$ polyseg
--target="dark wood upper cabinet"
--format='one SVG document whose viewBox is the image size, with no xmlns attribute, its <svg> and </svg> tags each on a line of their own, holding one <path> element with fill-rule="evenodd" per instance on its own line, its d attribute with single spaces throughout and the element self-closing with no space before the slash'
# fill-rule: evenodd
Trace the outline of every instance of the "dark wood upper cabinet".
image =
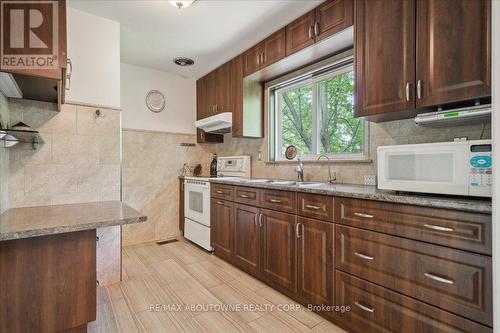
<svg viewBox="0 0 500 333">
<path fill-rule="evenodd" d="M 302 16 L 286 26 L 286 57 L 305 48 L 315 43 L 314 27 L 316 16 L 315 10 L 312 11 Z"/>
<path fill-rule="evenodd" d="M 211 242 L 216 254 L 229 258 L 232 256 L 233 250 L 233 246 L 232 242 L 233 236 L 233 203 L 231 202 L 218 199 L 211 199 L 211 225 L 212 223 L 211 232 Z"/>
<path fill-rule="evenodd" d="M 262 44 L 257 44 L 257 45 L 250 49 L 246 51 L 243 55 L 243 70 L 244 76 L 250 75 L 251 74 L 255 72 L 261 68 L 262 56 Z"/>
<path fill-rule="evenodd" d="M 284 58 L 286 54 L 286 40 L 285 27 L 273 34 L 262 42 L 262 62 L 260 66 L 262 68 L 270 65 Z"/>
<path fill-rule="evenodd" d="M 409 0 L 405 1 L 393 0 L 357 0 L 355 4 L 355 68 L 356 76 L 355 115 L 374 121 L 382 121 L 400 119 L 413 117 L 419 110 L 489 97 L 491 92 L 491 1 L 485 0 Z"/>
<path fill-rule="evenodd" d="M 295 233 L 296 229 L 296 216 L 291 214 L 264 209 L 261 210 L 262 225 L 261 260 L 261 274 L 263 278 L 271 284 L 279 288 L 283 288 L 288 291 L 296 292 L 296 237 Z"/>
<path fill-rule="evenodd" d="M 234 231 L 233 235 L 234 243 L 234 251 L 233 262 L 242 269 L 255 276 L 259 275 L 260 271 L 260 240 L 259 213 L 260 212 L 259 208 L 235 203 L 234 206 Z"/>
<path fill-rule="evenodd" d="M 297 260 L 298 282 L 298 292 L 301 298 L 311 304 L 333 304 L 334 284 L 333 250 L 334 226 L 332 222 L 325 222 L 308 218 L 299 217 L 297 231 Z"/>
<path fill-rule="evenodd" d="M 227 62 L 215 70 L 215 90 L 214 94 L 215 98 L 214 102 L 215 106 L 215 114 L 219 113 L 228 112 L 232 112 L 231 87 L 231 71 L 232 69 L 231 62 Z"/>
<path fill-rule="evenodd" d="M 355 93 L 355 116 L 360 117 L 402 111 L 414 108 L 414 96 L 413 92 L 415 79 L 415 47 L 414 43 L 415 37 L 415 0 L 404 1 L 398 0 L 357 0 L 356 4 L 355 19 L 355 74 L 356 78 Z"/>
<path fill-rule="evenodd" d="M 316 20 L 314 28 L 314 32 L 316 37 L 316 41 L 319 41 L 329 37 L 343 30 L 348 27 L 353 25 L 353 6 L 354 8 L 353 0 L 329 0 L 319 6 L 315 9 L 316 15 Z"/>
<path fill-rule="evenodd" d="M 426 0 L 417 2 L 417 56 L 417 92 L 416 107 L 425 107 L 491 96 L 491 0 Z"/>
</svg>

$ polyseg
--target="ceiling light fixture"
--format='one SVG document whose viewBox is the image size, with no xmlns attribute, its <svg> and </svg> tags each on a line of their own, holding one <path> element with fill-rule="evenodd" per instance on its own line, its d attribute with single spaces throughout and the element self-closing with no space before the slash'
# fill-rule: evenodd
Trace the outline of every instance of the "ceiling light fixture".
<svg viewBox="0 0 500 333">
<path fill-rule="evenodd" d="M 190 66 L 194 64 L 194 62 L 192 59 L 184 57 L 177 57 L 173 59 L 174 63 L 178 65 L 183 67 L 188 66 Z"/>
<path fill-rule="evenodd" d="M 172 0 L 174 1 L 169 0 L 170 4 L 179 9 L 183 9 L 188 7 L 196 0 L 182 0 L 184 1 L 176 0 Z"/>
</svg>

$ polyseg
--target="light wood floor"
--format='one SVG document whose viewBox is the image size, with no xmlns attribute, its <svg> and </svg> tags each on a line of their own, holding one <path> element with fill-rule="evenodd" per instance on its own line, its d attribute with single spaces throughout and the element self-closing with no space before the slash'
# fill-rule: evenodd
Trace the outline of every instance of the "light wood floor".
<svg viewBox="0 0 500 333">
<path fill-rule="evenodd" d="M 159 245 L 152 243 L 123 248 L 123 282 L 97 289 L 97 320 L 89 324 L 89 332 L 101 332 L 105 333 L 120 332 L 215 332 L 219 333 L 234 332 L 328 332 L 337 333 L 346 332 L 316 314 L 305 310 L 284 312 L 277 309 L 266 311 L 196 311 L 151 311 L 150 306 L 156 304 L 177 304 L 183 307 L 187 304 L 238 304 L 261 305 L 267 309 L 279 304 L 297 304 L 292 300 L 216 257 L 205 252 L 185 241 Z"/>
</svg>

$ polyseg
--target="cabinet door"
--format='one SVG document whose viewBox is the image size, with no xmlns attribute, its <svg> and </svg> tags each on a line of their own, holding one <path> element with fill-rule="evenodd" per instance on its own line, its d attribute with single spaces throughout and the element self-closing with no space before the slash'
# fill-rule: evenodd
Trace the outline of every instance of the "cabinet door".
<svg viewBox="0 0 500 333">
<path fill-rule="evenodd" d="M 404 1 L 396 0 L 356 0 L 355 35 L 355 113 L 357 117 L 402 111 L 414 108 L 414 98 L 413 93 L 415 77 L 415 30 L 414 26 L 415 18 L 415 0 Z"/>
<path fill-rule="evenodd" d="M 315 19 L 316 17 L 314 10 L 299 18 L 294 21 L 286 26 L 286 57 L 305 48 L 313 44 L 314 44 L 315 40 L 313 28 L 315 23 Z"/>
<path fill-rule="evenodd" d="M 206 79 L 204 78 L 199 78 L 196 83 L 197 109 L 197 121 L 206 117 L 206 107 L 205 107 L 207 102 L 206 99 Z"/>
<path fill-rule="evenodd" d="M 211 242 L 216 254 L 224 257 L 231 258 L 233 251 L 232 246 L 233 224 L 233 204 L 227 201 L 216 199 L 211 199 Z"/>
<path fill-rule="evenodd" d="M 230 112 L 232 111 L 231 98 L 231 62 L 228 62 L 215 70 L 215 80 L 213 83 L 215 86 L 215 113 Z"/>
<path fill-rule="evenodd" d="M 231 64 L 231 74 L 232 114 L 232 137 L 243 137 L 243 61 L 244 55 L 240 55 L 232 59 Z"/>
<path fill-rule="evenodd" d="M 262 43 L 263 53 L 263 64 L 261 64 L 261 68 L 262 67 L 268 66 L 284 58 L 286 54 L 286 40 L 285 27 L 264 40 Z"/>
<path fill-rule="evenodd" d="M 333 238 L 334 224 L 331 222 L 327 222 L 306 218 L 298 217 L 297 243 L 298 293 L 303 299 L 312 304 L 333 304 L 334 283 L 333 270 Z"/>
<path fill-rule="evenodd" d="M 353 25 L 353 0 L 329 0 L 316 8 L 316 25 L 315 29 L 316 37 L 316 41 L 319 41 L 329 37 Z"/>
<path fill-rule="evenodd" d="M 260 69 L 261 64 L 262 60 L 261 61 L 262 46 L 263 45 L 259 44 L 254 47 L 246 51 L 243 56 L 243 72 L 244 76 L 250 75 Z"/>
<path fill-rule="evenodd" d="M 490 11 L 491 1 L 483 0 L 425 0 L 417 2 L 417 85 L 420 80 L 421 97 L 416 100 L 417 107 L 424 107 L 483 97 L 491 95 L 491 9 Z"/>
<path fill-rule="evenodd" d="M 277 287 L 283 288 L 289 291 L 296 292 L 296 254 L 295 250 L 296 238 L 295 232 L 296 228 L 296 216 L 291 214 L 273 211 L 265 209 L 261 211 L 262 215 L 261 273 L 265 280 Z"/>
<path fill-rule="evenodd" d="M 216 112 L 216 88 L 217 72 L 213 71 L 207 75 L 204 79 L 205 95 L 204 113 L 205 117 L 213 116 Z"/>
<path fill-rule="evenodd" d="M 256 276 L 259 274 L 260 236 L 259 219 L 259 209 L 255 207 L 239 204 L 234 204 L 234 232 L 233 236 L 234 242 L 234 253 L 233 260 L 236 265 L 247 272 Z"/>
</svg>

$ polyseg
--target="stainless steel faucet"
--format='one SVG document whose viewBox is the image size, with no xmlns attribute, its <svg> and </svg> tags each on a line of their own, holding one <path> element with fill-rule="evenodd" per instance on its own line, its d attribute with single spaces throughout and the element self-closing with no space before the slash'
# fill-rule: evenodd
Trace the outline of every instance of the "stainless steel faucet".
<svg viewBox="0 0 500 333">
<path fill-rule="evenodd" d="M 297 158 L 298 164 L 296 166 L 295 170 L 297 173 L 299 183 L 304 181 L 304 168 L 303 164 L 300 159 L 299 157 L 298 160 Z"/>
<path fill-rule="evenodd" d="M 328 164 L 328 173 L 327 182 L 331 184 L 332 184 L 337 180 L 336 173 L 334 170 L 333 175 L 332 174 L 330 166 L 330 164 Z M 318 161 L 322 158 L 326 158 L 330 163 L 330 160 L 328 156 L 324 154 L 323 154 L 319 156 L 317 160 Z"/>
</svg>

